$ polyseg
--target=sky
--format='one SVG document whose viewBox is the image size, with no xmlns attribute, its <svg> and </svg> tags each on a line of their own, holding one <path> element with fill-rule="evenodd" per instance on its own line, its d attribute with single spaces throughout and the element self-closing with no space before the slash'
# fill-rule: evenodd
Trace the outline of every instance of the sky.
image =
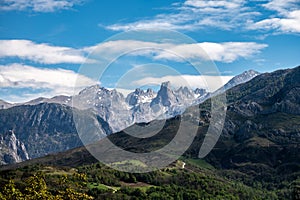
<svg viewBox="0 0 300 200">
<path fill-rule="evenodd" d="M 193 88 L 200 87 L 212 90 L 216 89 L 236 75 L 250 69 L 262 72 L 270 72 L 278 69 L 291 68 L 300 65 L 300 0 L 155 0 L 100 0 L 0 0 L 0 99 L 10 102 L 24 102 L 39 97 L 50 97 L 58 95 L 73 95 L 89 85 L 98 84 L 108 88 L 117 88 L 125 93 L 137 87 L 145 88 L 159 86 L 162 81 L 169 81 L 176 87 L 183 85 Z"/>
</svg>

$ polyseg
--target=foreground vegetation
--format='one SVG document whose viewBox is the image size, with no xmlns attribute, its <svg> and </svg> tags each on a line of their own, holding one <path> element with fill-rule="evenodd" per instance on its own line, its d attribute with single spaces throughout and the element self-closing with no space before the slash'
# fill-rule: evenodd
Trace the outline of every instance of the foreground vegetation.
<svg viewBox="0 0 300 200">
<path fill-rule="evenodd" d="M 186 165 L 182 168 L 183 161 L 179 161 L 162 170 L 146 173 L 140 173 L 136 174 L 121 172 L 107 167 L 99 163 L 90 164 L 78 167 L 67 167 L 49 166 L 37 164 L 20 168 L 13 170 L 0 171 L 0 199 L 169 199 L 271 199 L 299 199 L 300 192 L 299 183 L 295 182 L 290 184 L 290 188 L 285 188 L 269 191 L 260 183 L 256 183 L 256 187 L 251 187 L 247 186 L 241 182 L 226 178 L 218 172 L 211 166 L 204 161 L 191 159 L 185 159 Z"/>
</svg>

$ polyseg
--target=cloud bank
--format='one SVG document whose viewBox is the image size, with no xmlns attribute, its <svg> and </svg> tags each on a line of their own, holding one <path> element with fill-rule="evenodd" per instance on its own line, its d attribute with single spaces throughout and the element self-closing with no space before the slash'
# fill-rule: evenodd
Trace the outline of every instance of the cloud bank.
<svg viewBox="0 0 300 200">
<path fill-rule="evenodd" d="M 216 61 L 221 62 L 230 63 L 240 58 L 247 58 L 252 56 L 258 53 L 263 49 L 268 46 L 265 44 L 261 44 L 253 42 L 233 42 L 217 43 L 207 42 L 191 44 L 183 44 L 161 43 L 146 42 L 142 41 L 130 40 L 119 40 L 115 41 L 111 41 L 97 45 L 92 48 L 96 54 L 101 55 L 104 57 L 110 57 L 105 55 L 110 54 L 117 55 L 120 53 L 126 52 L 127 49 L 136 49 L 136 52 L 130 52 L 134 55 L 138 55 L 151 56 L 156 60 L 160 59 L 181 61 L 184 59 L 200 59 Z"/>
<path fill-rule="evenodd" d="M 38 63 L 45 64 L 71 63 L 83 63 L 86 59 L 83 51 L 76 49 L 68 47 L 53 46 L 48 44 L 43 43 L 39 44 L 33 42 L 29 40 L 0 40 L 0 58 L 11 57 L 16 57 L 21 59 L 28 60 Z"/>
<path fill-rule="evenodd" d="M 179 53 L 182 58 L 197 59 L 203 59 L 229 63 L 241 58 L 247 58 L 259 52 L 268 46 L 265 44 L 261 44 L 253 42 L 235 42 L 215 43 L 207 42 L 192 44 L 157 43 L 132 40 L 121 40 L 104 42 L 94 46 L 88 47 L 84 47 L 80 49 L 76 49 L 68 47 L 53 46 L 45 43 L 38 44 L 28 40 L 0 40 L 0 58 L 7 58 L 11 57 L 43 64 L 56 64 L 63 63 L 80 64 L 84 62 L 94 62 L 91 60 L 86 60 L 86 57 L 89 52 L 93 52 L 104 57 L 109 57 L 116 54 L 124 52 L 128 49 L 136 49 L 136 55 L 145 52 L 143 49 L 150 48 L 148 56 L 154 54 L 154 59 L 176 59 L 181 60 L 177 57 L 172 52 Z M 205 51 L 199 51 L 199 48 L 203 50 Z"/>
<path fill-rule="evenodd" d="M 0 82 L 1 88 L 21 89 L 28 88 L 32 90 L 36 90 L 37 92 L 31 95 L 29 95 L 27 100 L 38 97 L 52 97 L 58 95 L 72 95 L 78 92 L 84 88 L 91 85 L 96 84 L 97 82 L 89 78 L 79 74 L 75 73 L 74 71 L 57 68 L 55 69 L 39 68 L 31 66 L 19 64 L 12 64 L 8 65 L 0 65 Z M 19 96 L 19 99 L 14 98 L 13 102 L 14 101 L 24 101 L 26 98 Z M 5 94 L 1 94 L 2 98 L 6 95 Z M 4 99 L 12 100 L 7 97 Z"/>
</svg>

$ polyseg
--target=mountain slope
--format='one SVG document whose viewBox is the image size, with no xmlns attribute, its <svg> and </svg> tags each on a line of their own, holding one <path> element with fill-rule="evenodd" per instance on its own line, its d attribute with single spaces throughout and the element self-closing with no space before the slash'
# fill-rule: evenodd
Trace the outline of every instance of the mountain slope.
<svg viewBox="0 0 300 200">
<path fill-rule="evenodd" d="M 235 86 L 249 81 L 255 77 L 261 74 L 261 73 L 258 72 L 253 70 L 247 70 L 249 71 L 244 71 L 244 72 L 236 76 L 231 79 L 224 85 L 224 89 L 227 90 Z"/>
<path fill-rule="evenodd" d="M 56 96 L 52 98 L 46 98 L 42 97 L 35 99 L 32 100 L 21 104 L 16 104 L 19 105 L 36 105 L 42 103 L 54 103 L 66 105 L 71 105 L 72 101 L 72 97 L 68 96 L 60 95 L 61 96 Z"/>
<path fill-rule="evenodd" d="M 76 128 L 73 119 L 73 112 L 72 108 L 64 105 L 43 103 L 34 106 L 28 105 L 18 106 L 7 109 L 0 110 L 0 148 L 1 146 L 0 158 L 1 164 L 5 164 L 23 161 L 24 160 L 39 157 L 51 153 L 63 151 L 77 147 L 82 146 L 81 140 L 77 134 Z M 103 120 L 95 115 L 87 114 L 83 113 L 82 115 L 85 120 L 95 120 L 104 128 L 101 128 L 104 134 L 110 134 L 111 132 L 108 124 Z"/>
<path fill-rule="evenodd" d="M 292 69 L 281 70 L 269 73 L 259 75 L 249 81 L 231 88 L 226 92 L 228 103 L 224 127 L 220 138 L 215 147 L 205 160 L 217 168 L 221 170 L 221 174 L 231 179 L 236 179 L 243 180 L 244 183 L 253 187 L 256 181 L 260 181 L 270 188 L 289 188 L 291 183 L 296 181 L 300 176 L 300 114 L 299 110 L 300 106 L 300 66 Z M 171 125 L 179 119 L 172 119 L 156 137 L 147 140 L 135 139 L 128 136 L 124 136 L 119 139 L 115 137 L 115 143 L 126 149 L 137 152 L 146 152 L 150 150 L 156 150 L 167 144 L 175 135 L 178 129 L 178 125 Z M 184 156 L 197 158 L 201 146 L 210 121 L 210 98 L 199 106 L 201 111 L 198 133 L 193 143 Z M 199 116 L 192 116 L 197 121 Z"/>
<path fill-rule="evenodd" d="M 249 183 L 257 179 L 279 184 L 280 181 L 294 181 L 300 174 L 300 157 L 298 153 L 300 149 L 300 114 L 299 110 L 300 104 L 299 98 L 300 82 L 300 66 L 293 69 L 281 70 L 270 73 L 262 74 L 245 83 L 234 87 L 226 92 L 228 103 L 226 118 L 222 134 L 216 146 L 213 150 L 205 159 L 218 168 L 234 170 L 240 173 L 235 175 L 242 178 Z M 197 148 L 201 143 L 200 139 L 192 145 L 188 154 L 193 154 Z M 203 109 L 209 109 L 209 100 L 204 104 L 199 106 Z"/>
</svg>

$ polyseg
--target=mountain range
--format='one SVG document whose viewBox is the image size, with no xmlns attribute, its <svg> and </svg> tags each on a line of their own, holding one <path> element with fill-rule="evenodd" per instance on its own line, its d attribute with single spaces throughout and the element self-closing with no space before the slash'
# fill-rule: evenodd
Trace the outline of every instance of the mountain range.
<svg viewBox="0 0 300 200">
<path fill-rule="evenodd" d="M 198 157 L 199 151 L 209 126 L 211 118 L 210 108 L 212 99 L 208 98 L 201 103 L 187 109 L 200 109 L 200 116 L 188 116 L 197 119 L 198 132 L 192 144 L 180 160 L 187 162 L 187 169 L 182 173 L 174 169 L 175 174 L 169 175 L 169 171 L 159 171 L 154 177 L 159 179 L 167 174 L 171 177 L 181 174 L 179 179 L 194 176 L 195 169 L 198 174 L 215 174 L 219 176 L 218 180 L 222 180 L 230 185 L 232 180 L 235 186 L 244 187 L 241 183 L 247 185 L 249 192 L 254 188 L 265 191 L 266 196 L 258 195 L 264 199 L 297 199 L 299 195 L 300 159 L 299 155 L 300 133 L 300 66 L 292 69 L 279 70 L 271 73 L 266 73 L 256 76 L 250 80 L 232 87 L 226 91 L 227 101 L 226 117 L 222 133 L 215 147 L 202 161 Z M 147 138 L 139 138 L 128 135 L 126 130 L 111 134 L 107 136 L 113 143 L 127 151 L 143 153 L 160 149 L 171 141 L 177 133 L 180 123 L 180 118 L 185 117 L 185 111 L 183 114 L 166 120 L 164 127 L 155 136 Z M 88 166 L 85 170 L 89 171 L 98 161 L 83 146 L 68 151 L 11 165 L 3 166 L 0 170 L 10 170 L 41 164 L 45 166 L 77 167 Z M 162 105 L 169 106 L 177 101 L 171 97 L 175 92 L 170 91 L 167 83 L 161 86 L 168 94 L 171 99 L 155 98 L 151 102 L 159 101 Z M 213 166 L 214 170 L 201 172 L 191 166 L 196 162 L 205 162 Z M 254 195 L 249 197 L 247 191 L 238 194 L 241 199 L 260 198 Z M 138 126 L 145 127 L 160 122 L 158 119 L 150 123 L 139 123 Z M 183 127 L 188 137 L 189 127 Z M 95 145 L 101 146 L 103 140 L 99 140 Z M 148 160 L 140 160 L 143 167 Z M 142 101 L 135 95 L 134 102 Z M 201 164 L 200 168 L 207 167 L 207 164 Z M 109 153 L 112 157 L 115 152 L 111 151 Z M 149 129 L 144 128 L 145 134 Z M 143 93 L 137 90 L 136 94 Z M 245 194 L 247 197 L 240 196 Z"/>
<path fill-rule="evenodd" d="M 11 104 L 1 101 L 0 119 L 1 147 L 1 164 L 7 164 L 17 162 L 42 156 L 51 153 L 63 151 L 72 148 L 78 147 L 82 145 L 81 141 L 77 133 L 73 119 L 73 112 L 77 110 L 89 110 L 85 116 L 99 124 L 104 136 L 120 131 L 136 123 L 147 123 L 155 119 L 170 118 L 182 114 L 187 107 L 201 103 L 210 97 L 219 94 L 221 89 L 212 94 L 203 89 L 198 89 L 192 90 L 186 87 L 181 87 L 175 90 L 171 86 L 169 82 L 164 82 L 157 93 L 150 89 L 146 90 L 137 89 L 126 97 L 115 90 L 109 90 L 98 85 L 91 86 L 83 90 L 73 97 L 63 96 L 58 96 L 51 98 L 38 98 L 22 104 Z M 231 79 L 224 87 L 227 90 L 236 85 L 246 82 L 260 74 L 252 70 L 249 70 Z"/>
</svg>

